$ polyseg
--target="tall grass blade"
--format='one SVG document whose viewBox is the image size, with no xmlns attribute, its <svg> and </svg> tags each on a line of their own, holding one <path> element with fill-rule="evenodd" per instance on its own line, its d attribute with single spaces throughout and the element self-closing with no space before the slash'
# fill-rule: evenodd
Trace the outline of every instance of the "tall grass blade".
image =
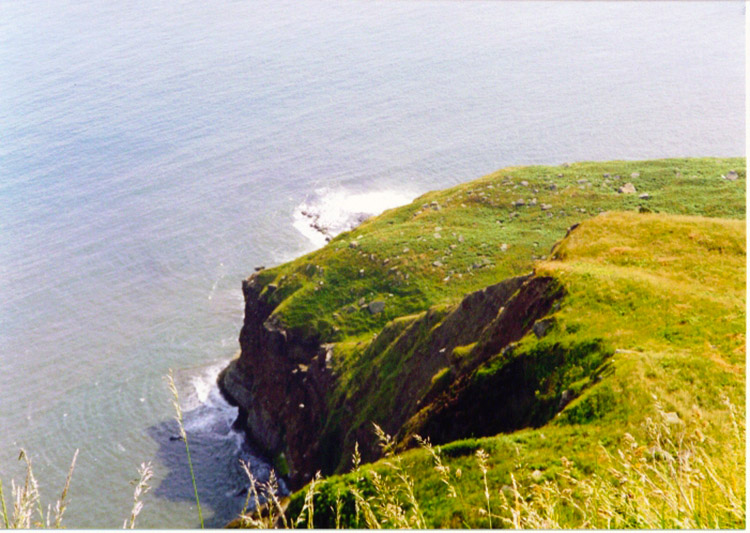
<svg viewBox="0 0 750 533">
<path fill-rule="evenodd" d="M 6 529 L 10 529 L 10 523 L 7 509 L 3 491 L 2 481 L 0 478 L 0 502 L 2 506 L 3 520 L 4 525 Z"/>
<path fill-rule="evenodd" d="M 167 377 L 168 385 L 173 398 L 173 405 L 176 415 L 176 420 L 180 429 L 180 433 L 185 443 L 187 458 L 192 482 L 194 490 L 194 495 L 196 502 L 201 529 L 205 529 L 202 513 L 193 466 L 191 458 L 188 440 L 186 432 L 184 428 L 182 411 L 179 402 L 179 395 L 174 380 L 172 371 L 170 368 Z"/>
<path fill-rule="evenodd" d="M 152 464 L 150 463 L 141 463 L 139 470 L 139 479 L 134 490 L 133 501 L 133 506 L 129 520 L 127 518 L 123 525 L 123 529 L 134 529 L 137 516 L 139 515 L 143 507 L 141 496 L 145 495 L 150 489 L 148 482 L 153 476 Z"/>
<path fill-rule="evenodd" d="M 79 449 L 76 449 L 70 467 L 63 490 L 62 491 L 61 496 L 56 505 L 55 510 L 55 518 L 54 527 L 58 530 L 61 526 L 62 518 L 67 506 L 67 501 L 66 501 L 69 488 L 79 451 Z"/>
</svg>

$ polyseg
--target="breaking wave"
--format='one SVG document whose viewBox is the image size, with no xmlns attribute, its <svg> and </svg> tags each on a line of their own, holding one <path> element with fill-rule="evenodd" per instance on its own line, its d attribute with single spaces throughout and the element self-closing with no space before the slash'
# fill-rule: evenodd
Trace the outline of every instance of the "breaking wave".
<svg viewBox="0 0 750 533">
<path fill-rule="evenodd" d="M 392 190 L 361 192 L 352 192 L 341 188 L 333 189 L 324 188 L 316 190 L 294 210 L 294 227 L 317 247 L 322 247 L 331 239 L 340 233 L 351 230 L 372 216 L 377 215 L 388 209 L 407 204 L 415 198 L 418 194 L 410 191 Z"/>
</svg>

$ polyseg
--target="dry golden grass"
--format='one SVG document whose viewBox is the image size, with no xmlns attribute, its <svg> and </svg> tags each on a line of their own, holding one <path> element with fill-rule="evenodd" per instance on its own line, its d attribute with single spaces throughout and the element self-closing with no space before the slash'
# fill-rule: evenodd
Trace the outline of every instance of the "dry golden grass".
<svg viewBox="0 0 750 533">
<path fill-rule="evenodd" d="M 68 493 L 78 454 L 78 449 L 74 454 L 61 494 L 54 506 L 49 504 L 45 515 L 38 483 L 33 472 L 32 462 L 25 450 L 21 449 L 18 459 L 24 461 L 26 465 L 26 474 L 23 484 L 16 484 L 15 480 L 11 480 L 13 508 L 10 512 L 7 507 L 3 490 L 2 482 L 0 480 L 0 518 L 5 529 L 29 529 L 34 528 L 63 529 L 62 519 L 69 502 Z M 151 463 L 141 465 L 133 499 L 134 503 L 129 518 L 124 521 L 123 529 L 133 529 L 137 518 L 143 507 L 141 496 L 146 494 L 150 489 L 149 481 L 153 474 Z"/>
</svg>

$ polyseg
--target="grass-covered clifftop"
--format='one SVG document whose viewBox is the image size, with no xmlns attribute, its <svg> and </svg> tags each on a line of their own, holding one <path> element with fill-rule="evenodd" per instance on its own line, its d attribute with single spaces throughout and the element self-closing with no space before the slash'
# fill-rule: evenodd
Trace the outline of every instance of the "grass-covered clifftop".
<svg viewBox="0 0 750 533">
<path fill-rule="evenodd" d="M 263 273 L 263 277 L 276 287 L 272 300 L 279 303 L 274 314 L 290 328 L 315 328 L 325 340 L 336 340 L 379 331 L 388 320 L 421 311 L 432 305 L 455 302 L 467 293 L 506 278 L 528 272 L 534 261 L 544 257 L 571 225 L 604 211 L 637 210 L 640 206 L 654 212 L 744 219 L 744 159 L 704 159 L 581 163 L 560 167 L 535 166 L 507 168 L 469 183 L 423 195 L 408 206 L 393 209 L 336 238 L 324 248 Z M 386 304 L 384 311 L 376 315 L 360 311 L 363 304 L 382 299 Z M 637 192 L 624 195 L 617 190 L 631 182 Z M 736 182 L 721 178 L 732 169 L 740 173 Z"/>
<path fill-rule="evenodd" d="M 614 452 L 630 434 L 645 439 L 644 424 L 660 410 L 675 428 L 699 429 L 711 456 L 744 460 L 744 441 L 733 440 L 727 403 L 744 406 L 745 356 L 745 159 L 689 159 L 636 162 L 579 163 L 561 167 L 508 168 L 465 185 L 424 195 L 408 206 L 391 210 L 334 239 L 324 249 L 256 275 L 252 284 L 273 328 L 312 346 L 325 346 L 325 369 L 318 378 L 301 360 L 289 365 L 288 393 L 307 387 L 318 402 L 314 419 L 284 409 L 286 441 L 277 449 L 307 470 L 315 464 L 326 473 L 347 471 L 354 442 L 359 442 L 368 461 L 377 457 L 372 421 L 396 436 L 396 449 L 403 452 L 413 445 L 413 433 L 443 444 L 444 462 L 463 471 L 463 499 L 446 497 L 445 485 L 426 450 L 410 450 L 399 456 L 415 480 L 415 491 L 428 526 L 490 525 L 479 516 L 470 519 L 466 509 L 483 506 L 483 488 L 472 455 L 479 447 L 489 452 L 487 479 L 496 491 L 516 480 L 524 487 L 558 479 L 563 474 L 586 479 L 600 467 L 602 448 Z M 329 503 L 347 478 L 333 478 L 321 487 L 316 526 L 333 525 Z M 321 449 L 316 455 L 295 455 L 294 424 L 305 425 L 306 437 Z M 744 469 L 729 469 L 734 487 L 744 487 Z M 255 396 L 264 393 L 263 383 L 253 383 Z M 256 419 L 272 417 L 269 406 Z M 388 469 L 377 463 L 372 468 L 387 475 Z M 300 496 L 293 499 L 292 510 L 301 506 Z"/>
</svg>

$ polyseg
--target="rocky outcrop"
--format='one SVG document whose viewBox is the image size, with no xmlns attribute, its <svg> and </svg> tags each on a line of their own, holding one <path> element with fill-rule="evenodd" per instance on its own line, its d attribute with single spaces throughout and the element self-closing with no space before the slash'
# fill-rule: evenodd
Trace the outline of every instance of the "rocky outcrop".
<svg viewBox="0 0 750 533">
<path fill-rule="evenodd" d="M 240 335 L 241 354 L 218 376 L 219 387 L 226 398 L 241 410 L 236 424 L 245 431 L 251 443 L 262 453 L 272 459 L 282 474 L 288 474 L 293 486 L 297 486 L 308 480 L 315 472 L 316 459 L 319 454 L 318 441 L 310 437 L 320 430 L 327 414 L 325 399 L 326 391 L 331 385 L 332 376 L 326 362 L 326 349 L 315 336 L 285 329 L 272 315 L 274 308 L 268 289 L 257 274 L 242 282 L 245 301 L 245 319 Z"/>
<path fill-rule="evenodd" d="M 335 345 L 325 344 L 314 330 L 289 330 L 275 316 L 274 286 L 259 272 L 244 281 L 245 318 L 240 336 L 241 354 L 219 375 L 219 386 L 228 400 L 241 409 L 237 425 L 244 429 L 251 444 L 271 459 L 294 489 L 303 485 L 319 470 L 328 475 L 344 468 L 357 441 L 365 460 L 376 460 L 378 452 L 371 424 L 375 421 L 391 434 L 403 434 L 409 427 L 432 428 L 429 418 L 433 412 L 441 420 L 451 418 L 446 412 L 453 405 L 464 408 L 456 399 L 466 387 L 457 386 L 482 364 L 531 331 L 535 322 L 546 315 L 562 293 L 562 288 L 551 278 L 529 275 L 509 279 L 468 295 L 457 305 L 445 311 L 428 311 L 415 318 L 388 325 L 364 350 L 351 370 L 355 378 L 348 382 L 346 394 L 334 394 L 342 385 L 332 369 L 331 360 L 335 355 Z M 492 419 L 485 424 L 487 430 L 515 427 L 522 422 Z M 462 358 L 456 358 L 456 351 L 470 345 Z M 439 399 L 441 409 L 429 409 L 430 405 Z M 423 413 L 417 425 L 413 423 L 416 413 Z M 445 402 L 446 391 L 450 391 L 452 401 Z M 385 374 L 385 361 L 392 370 Z"/>
</svg>

